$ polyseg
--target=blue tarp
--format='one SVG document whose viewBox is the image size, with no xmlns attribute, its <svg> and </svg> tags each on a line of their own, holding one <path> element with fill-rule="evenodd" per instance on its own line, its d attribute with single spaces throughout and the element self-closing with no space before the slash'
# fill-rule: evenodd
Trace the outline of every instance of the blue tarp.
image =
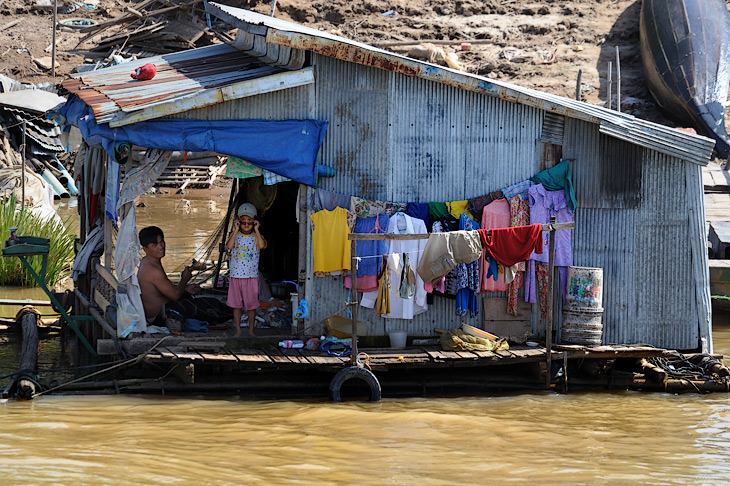
<svg viewBox="0 0 730 486">
<path fill-rule="evenodd" d="M 165 119 L 140 122 L 112 129 L 107 123 L 97 125 L 92 109 L 76 96 L 72 96 L 57 112 L 69 123 L 79 128 L 83 137 L 92 146 L 102 146 L 113 158 L 113 148 L 116 142 L 128 142 L 143 147 L 165 150 L 183 150 L 197 152 L 211 151 L 223 155 L 235 156 L 280 175 L 314 187 L 317 181 L 317 154 L 326 133 L 328 122 L 319 120 L 256 120 L 252 119 L 207 121 L 202 120 Z"/>
</svg>

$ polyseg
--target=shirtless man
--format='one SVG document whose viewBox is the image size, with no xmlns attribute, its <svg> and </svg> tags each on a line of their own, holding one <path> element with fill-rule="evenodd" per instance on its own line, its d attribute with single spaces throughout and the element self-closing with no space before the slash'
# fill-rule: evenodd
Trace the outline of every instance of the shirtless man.
<svg viewBox="0 0 730 486">
<path fill-rule="evenodd" d="M 176 285 L 171 282 L 167 276 L 160 259 L 165 256 L 166 246 L 162 230 L 154 225 L 141 230 L 139 234 L 140 243 L 145 253 L 138 270 L 138 278 L 145 315 L 148 324 L 161 326 L 165 324 L 166 315 L 165 306 L 168 302 L 180 299 L 185 293 L 196 294 L 201 290 L 197 284 L 188 284 L 192 276 L 190 267 L 186 266 L 182 273 L 180 282 Z"/>
</svg>

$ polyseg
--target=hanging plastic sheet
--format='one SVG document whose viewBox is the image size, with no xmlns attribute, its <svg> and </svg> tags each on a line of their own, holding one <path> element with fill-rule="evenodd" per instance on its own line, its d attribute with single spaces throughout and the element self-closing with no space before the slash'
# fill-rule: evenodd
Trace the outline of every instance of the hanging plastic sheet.
<svg viewBox="0 0 730 486">
<path fill-rule="evenodd" d="M 88 144 L 102 146 L 113 157 L 115 142 L 124 141 L 135 145 L 166 150 L 184 150 L 196 152 L 212 151 L 223 155 L 236 156 L 279 175 L 314 187 L 317 182 L 317 154 L 322 143 L 329 123 L 321 120 L 214 120 L 165 119 L 140 122 L 111 129 L 108 124 L 97 124 L 92 109 L 74 95 L 57 112 L 69 123 L 78 127 Z"/>
</svg>

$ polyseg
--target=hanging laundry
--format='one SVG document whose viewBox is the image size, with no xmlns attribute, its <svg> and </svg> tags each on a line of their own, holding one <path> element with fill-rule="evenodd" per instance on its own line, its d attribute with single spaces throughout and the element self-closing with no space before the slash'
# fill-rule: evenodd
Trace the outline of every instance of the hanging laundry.
<svg viewBox="0 0 730 486">
<path fill-rule="evenodd" d="M 567 161 L 561 160 L 558 164 L 535 175 L 530 179 L 536 184 L 541 184 L 549 191 L 558 191 L 564 188 L 569 208 L 572 212 L 576 209 L 577 203 Z"/>
<path fill-rule="evenodd" d="M 399 296 L 403 299 L 410 299 L 415 294 L 416 277 L 410 262 L 410 257 L 409 253 L 403 253 L 403 265 L 400 282 L 399 291 Z"/>
<path fill-rule="evenodd" d="M 482 218 L 481 230 L 503 228 L 509 228 L 510 224 L 510 213 L 509 204 L 506 199 L 499 199 L 494 201 L 484 208 Z M 480 285 L 482 291 L 495 291 L 502 292 L 507 290 L 507 286 L 504 281 L 504 271 L 500 268 L 498 271 L 498 276 L 497 280 L 487 279 L 488 263 L 486 256 L 488 252 L 483 252 L 482 257 L 479 262 L 480 268 Z"/>
<path fill-rule="evenodd" d="M 385 202 L 384 205 L 385 206 L 384 213 L 389 216 L 391 216 L 398 212 L 402 212 L 405 213 L 407 208 L 407 203 Z"/>
<path fill-rule="evenodd" d="M 350 209 L 357 217 L 364 218 L 377 216 L 378 214 L 385 213 L 385 202 L 376 200 L 369 200 L 352 195 L 350 205 Z"/>
<path fill-rule="evenodd" d="M 469 200 L 461 200 L 459 201 L 455 201 L 447 202 L 446 205 L 448 209 L 450 214 L 458 221 L 460 217 L 464 212 L 468 212 L 469 208 Z M 467 214 L 471 219 L 471 214 Z"/>
<path fill-rule="evenodd" d="M 230 155 L 227 159 L 226 171 L 225 176 L 229 178 L 249 178 L 261 176 L 263 175 L 263 169 L 260 168 L 242 159 Z"/>
<path fill-rule="evenodd" d="M 527 179 L 502 189 L 504 196 L 508 201 L 517 196 L 521 196 L 524 200 L 528 198 L 528 191 L 534 184 L 531 180 Z"/>
<path fill-rule="evenodd" d="M 357 291 L 362 292 L 368 292 L 377 290 L 378 286 L 377 274 L 380 266 L 380 256 L 385 255 L 387 251 L 387 242 L 383 240 L 364 240 L 356 242 L 357 270 Z M 379 214 L 378 216 L 369 218 L 357 218 L 354 227 L 354 233 L 375 234 L 384 234 L 387 229 L 389 218 L 386 214 Z M 351 278 L 346 276 L 344 284 L 346 288 L 351 288 Z"/>
<path fill-rule="evenodd" d="M 423 313 L 427 310 L 426 293 L 423 281 L 419 275 L 415 275 L 416 279 L 413 297 L 405 299 L 399 296 L 400 288 L 399 275 L 389 269 L 391 286 L 390 291 L 390 312 L 382 317 L 391 318 L 411 319 L 416 315 Z M 390 240 L 388 250 L 389 260 L 393 260 L 398 255 L 408 253 L 410 266 L 417 268 L 426 244 L 425 238 L 415 240 Z M 391 234 L 423 234 L 427 233 L 424 220 L 413 218 L 403 213 L 399 213 L 390 218 L 387 233 Z M 377 292 L 364 293 L 361 303 L 364 307 L 374 307 L 377 296 Z M 390 262 L 388 268 L 392 268 Z"/>
<path fill-rule="evenodd" d="M 474 217 L 476 221 L 481 221 L 483 213 L 483 208 L 488 205 L 495 200 L 499 199 L 504 197 L 504 196 L 501 190 L 498 190 L 488 194 L 474 198 L 468 200 L 469 204 L 469 209 L 471 213 Z"/>
<path fill-rule="evenodd" d="M 481 229 L 477 231 L 480 237 L 482 245 L 498 262 L 504 266 L 509 267 L 523 261 L 527 260 L 534 252 L 539 255 L 542 251 L 542 224 L 532 224 L 534 225 L 510 228 L 506 228 L 487 230 Z"/>
<path fill-rule="evenodd" d="M 427 203 L 408 202 L 406 208 L 406 214 L 412 217 L 423 220 L 425 223 L 427 228 L 431 228 L 431 221 L 429 217 L 429 207 Z"/>
<path fill-rule="evenodd" d="M 523 286 L 526 267 L 525 262 L 521 262 L 510 268 L 510 270 L 505 269 L 505 280 L 508 285 L 507 310 L 507 314 L 514 316 L 518 316 L 517 307 L 518 290 Z M 510 198 L 510 223 L 512 227 L 529 225 L 530 221 L 529 204 L 526 197 L 518 195 Z M 510 273 L 514 274 L 510 280 L 509 277 Z"/>
<path fill-rule="evenodd" d="M 530 224 L 546 224 L 550 222 L 550 217 L 555 215 L 557 223 L 567 223 L 573 221 L 573 211 L 568 208 L 565 191 L 547 191 L 542 184 L 538 184 L 529 189 Z M 562 230 L 555 233 L 555 266 L 572 266 L 572 230 Z M 533 253 L 530 258 L 543 263 L 548 263 L 549 253 L 549 232 L 543 232 L 543 250 L 542 254 Z"/>
<path fill-rule="evenodd" d="M 381 258 L 380 269 L 378 273 L 378 286 L 376 302 L 376 313 L 381 315 L 390 313 L 390 286 L 389 273 L 387 267 L 387 255 L 383 255 Z"/>
<path fill-rule="evenodd" d="M 536 303 L 540 304 L 541 317 L 546 317 L 547 313 L 548 273 L 548 264 L 541 263 L 531 259 L 528 264 L 528 268 L 525 274 L 525 278 L 524 289 L 526 302 Z M 561 289 L 563 289 L 563 298 L 567 287 L 568 273 L 568 267 L 561 266 L 557 267 L 558 273 L 558 278 Z"/>
<path fill-rule="evenodd" d="M 332 190 L 319 189 L 315 189 L 311 197 L 311 208 L 316 211 L 322 210 L 323 209 L 332 210 L 337 207 L 340 207 L 349 210 L 351 202 L 351 197 L 336 192 Z"/>
<path fill-rule="evenodd" d="M 331 211 L 323 210 L 314 213 L 310 217 L 314 225 L 312 236 L 314 261 L 313 272 L 330 272 L 340 270 L 349 270 L 351 253 L 348 239 L 349 229 L 347 223 L 347 210 L 338 207 Z"/>
<path fill-rule="evenodd" d="M 479 258 L 477 257 L 472 263 L 460 263 L 456 265 L 457 287 L 456 314 L 462 316 L 469 312 L 472 317 L 477 316 L 479 307 L 476 297 L 480 290 L 479 279 Z M 480 228 L 478 224 L 470 218 L 467 213 L 462 213 L 459 219 L 459 229 L 470 233 L 470 235 L 474 235 L 474 231 Z"/>
<path fill-rule="evenodd" d="M 447 208 L 446 203 L 442 202 L 428 202 L 429 210 L 429 217 L 431 221 L 435 221 L 440 219 L 449 214 L 449 212 Z"/>
<path fill-rule="evenodd" d="M 436 232 L 430 234 L 416 271 L 425 282 L 435 282 L 446 275 L 460 263 L 472 263 L 479 259 L 482 252 L 481 243 L 477 233 L 470 231 L 455 231 L 442 233 Z"/>
<path fill-rule="evenodd" d="M 573 222 L 573 212 L 569 209 L 565 190 L 548 191 L 541 183 L 529 188 L 530 221 L 534 224 L 548 224 L 551 216 L 555 216 L 557 223 Z M 539 292 L 547 291 L 540 286 L 536 286 L 536 266 L 532 262 L 549 264 L 549 232 L 543 232 L 543 250 L 541 254 L 533 253 L 530 257 L 530 264 L 525 276 L 525 302 L 537 303 L 538 293 L 541 302 L 546 302 L 546 298 Z M 572 230 L 560 230 L 555 233 L 554 266 L 559 267 L 561 286 L 561 292 L 564 299 L 566 290 L 567 268 L 573 264 L 572 255 Z M 545 310 L 541 303 L 541 309 L 544 313 Z"/>
</svg>

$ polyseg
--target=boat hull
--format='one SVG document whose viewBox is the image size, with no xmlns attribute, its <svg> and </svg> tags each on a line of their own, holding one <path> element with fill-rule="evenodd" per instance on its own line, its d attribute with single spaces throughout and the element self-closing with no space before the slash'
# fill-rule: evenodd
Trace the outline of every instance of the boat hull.
<svg viewBox="0 0 730 486">
<path fill-rule="evenodd" d="M 723 0 L 643 0 L 640 15 L 640 41 L 642 60 L 649 90 L 659 105 L 678 123 L 691 125 L 700 133 L 716 140 L 716 149 L 720 157 L 727 158 L 730 154 L 730 139 L 725 128 L 724 107 L 727 100 L 730 83 L 730 14 Z"/>
</svg>

